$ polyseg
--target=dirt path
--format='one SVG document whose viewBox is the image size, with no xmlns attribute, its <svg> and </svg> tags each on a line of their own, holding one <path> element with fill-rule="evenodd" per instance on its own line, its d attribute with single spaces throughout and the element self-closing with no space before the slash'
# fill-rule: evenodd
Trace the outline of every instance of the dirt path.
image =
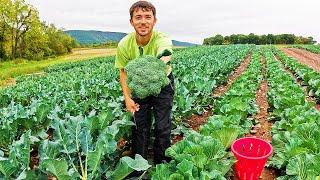
<svg viewBox="0 0 320 180">
<path fill-rule="evenodd" d="M 226 84 L 221 86 L 217 87 L 213 93 L 213 97 L 218 97 L 224 94 L 230 87 L 235 80 L 237 78 L 246 70 L 250 62 L 251 58 L 251 53 L 249 53 L 246 57 L 240 64 L 229 76 Z M 195 114 L 190 117 L 188 121 L 187 119 L 187 124 L 194 130 L 198 131 L 201 125 L 202 125 L 207 122 L 208 119 L 212 113 L 212 107 L 210 106 L 209 105 L 205 112 L 201 115 L 197 115 Z M 174 144 L 183 139 L 183 135 L 176 135 L 173 137 L 172 144 Z"/>
<path fill-rule="evenodd" d="M 247 56 L 240 64 L 229 76 L 226 84 L 221 86 L 217 87 L 213 93 L 213 97 L 218 97 L 222 95 L 230 88 L 232 84 L 247 68 L 250 63 L 251 58 L 251 54 L 250 52 Z M 208 119 L 210 116 L 212 111 L 212 107 L 208 107 L 208 108 L 204 114 L 200 115 L 192 115 L 190 119 L 188 121 L 189 126 L 194 130 L 198 131 L 201 125 L 205 123 Z"/>
<path fill-rule="evenodd" d="M 251 52 L 245 59 L 245 60 L 241 62 L 241 63 L 235 71 L 231 74 L 230 74 L 226 84 L 224 85 L 222 85 L 216 88 L 213 94 L 214 97 L 218 97 L 224 94 L 230 87 L 233 84 L 234 80 L 238 78 L 247 68 L 250 63 L 251 57 Z"/>
<path fill-rule="evenodd" d="M 254 135 L 249 134 L 245 136 L 254 136 L 259 137 L 268 141 L 271 142 L 272 138 L 271 131 L 272 126 L 272 122 L 268 121 L 268 109 L 269 107 L 267 99 L 267 95 L 268 87 L 266 77 L 266 63 L 265 59 L 261 59 L 261 62 L 263 65 L 262 71 L 264 78 L 256 94 L 256 101 L 259 108 L 259 112 L 253 117 L 260 122 L 252 129 L 257 131 Z M 247 68 L 250 63 L 251 55 L 248 55 L 245 59 L 235 71 L 230 75 L 226 84 L 218 87 L 213 94 L 214 97 L 218 97 L 222 95 L 230 88 L 233 83 Z M 198 130 L 201 125 L 205 123 L 210 116 L 212 110 L 211 108 L 202 115 L 194 115 L 189 119 L 188 123 L 194 130 Z M 262 173 L 261 179 L 268 180 L 272 180 L 278 177 L 276 170 L 272 168 L 265 168 Z M 175 142 L 176 142 L 184 138 L 181 136 L 176 136 Z M 235 176 L 234 176 L 230 179 L 237 180 L 239 179 Z"/>
<path fill-rule="evenodd" d="M 256 102 L 259 107 L 259 111 L 258 112 L 254 117 L 255 120 L 260 122 L 254 126 L 252 131 L 253 133 L 252 134 L 248 134 L 246 135 L 247 137 L 254 136 L 265 140 L 271 142 L 272 138 L 271 131 L 273 123 L 272 122 L 268 120 L 268 110 L 269 106 L 267 98 L 268 87 L 266 71 L 266 62 L 265 58 L 261 58 L 262 70 L 263 80 L 261 83 L 259 88 L 256 93 Z M 275 169 L 271 168 L 264 168 L 264 169 L 261 175 L 261 179 L 270 180 L 276 179 L 277 178 L 277 174 Z"/>
<path fill-rule="evenodd" d="M 301 63 L 308 66 L 318 72 L 320 72 L 320 54 L 315 54 L 310 52 L 306 50 L 293 48 L 281 48 L 282 51 L 287 55 L 292 57 L 296 59 Z"/>
</svg>

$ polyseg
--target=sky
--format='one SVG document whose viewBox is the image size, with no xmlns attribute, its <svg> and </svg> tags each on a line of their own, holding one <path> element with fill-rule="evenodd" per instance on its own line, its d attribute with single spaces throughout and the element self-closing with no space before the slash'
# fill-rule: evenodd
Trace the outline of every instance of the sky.
<svg viewBox="0 0 320 180">
<path fill-rule="evenodd" d="M 157 22 L 155 29 L 167 34 L 176 40 L 202 44 L 204 38 L 210 37 L 217 34 L 227 35 L 236 34 L 246 34 L 253 33 L 261 35 L 270 33 L 274 34 L 291 33 L 298 35 L 314 37 L 316 41 L 320 42 L 320 1 L 318 0 L 216 0 L 148 0 L 157 8 Z M 118 32 L 129 32 L 134 31 L 129 22 L 129 8 L 137 0 L 25 0 L 30 4 L 36 7 L 39 11 L 41 20 L 54 24 L 58 27 L 67 30 L 94 30 Z"/>
</svg>

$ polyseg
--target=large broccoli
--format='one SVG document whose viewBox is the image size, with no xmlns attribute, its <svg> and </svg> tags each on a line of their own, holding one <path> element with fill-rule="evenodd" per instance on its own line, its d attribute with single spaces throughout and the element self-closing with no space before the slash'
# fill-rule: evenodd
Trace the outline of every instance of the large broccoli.
<svg viewBox="0 0 320 180">
<path fill-rule="evenodd" d="M 151 95 L 157 96 L 156 95 L 160 94 L 162 88 L 170 83 L 166 73 L 167 67 L 165 63 L 157 57 L 149 56 L 142 56 L 135 59 L 129 62 L 125 68 L 127 75 L 127 82 L 128 86 L 132 91 L 133 95 L 141 99 L 143 99 Z"/>
</svg>

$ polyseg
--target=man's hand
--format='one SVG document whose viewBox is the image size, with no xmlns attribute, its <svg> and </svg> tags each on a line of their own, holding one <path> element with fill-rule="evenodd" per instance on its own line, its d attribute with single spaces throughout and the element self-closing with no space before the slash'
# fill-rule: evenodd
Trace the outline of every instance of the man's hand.
<svg viewBox="0 0 320 180">
<path fill-rule="evenodd" d="M 165 64 L 169 62 L 171 60 L 171 56 L 164 56 L 160 58 Z"/>
<path fill-rule="evenodd" d="M 127 98 L 125 101 L 127 111 L 131 112 L 132 113 L 137 112 L 135 111 L 139 111 L 139 104 L 135 103 L 131 98 Z"/>
<path fill-rule="evenodd" d="M 120 82 L 123 92 L 124 97 L 125 99 L 125 103 L 127 111 L 131 112 L 132 113 L 133 113 L 139 110 L 139 104 L 136 103 L 132 100 L 131 95 L 130 89 L 128 87 L 126 82 L 127 76 L 125 71 L 123 70 L 125 69 L 120 69 Z"/>
<path fill-rule="evenodd" d="M 157 58 L 162 60 L 165 64 L 169 62 L 171 59 L 171 57 L 172 53 L 167 49 L 160 48 L 159 51 L 160 52 L 161 52 L 157 57 Z"/>
</svg>

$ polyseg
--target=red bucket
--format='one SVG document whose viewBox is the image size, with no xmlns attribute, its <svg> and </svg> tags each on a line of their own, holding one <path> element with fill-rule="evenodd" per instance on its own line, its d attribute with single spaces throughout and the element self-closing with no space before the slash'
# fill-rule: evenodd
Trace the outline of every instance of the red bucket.
<svg viewBox="0 0 320 180">
<path fill-rule="evenodd" d="M 272 148 L 271 144 L 259 138 L 251 137 L 244 137 L 246 138 L 241 138 L 233 142 L 231 149 L 237 160 L 235 164 L 235 169 L 237 174 L 240 179 L 241 180 L 257 180 L 261 174 L 266 162 L 268 158 L 272 153 Z"/>
</svg>

